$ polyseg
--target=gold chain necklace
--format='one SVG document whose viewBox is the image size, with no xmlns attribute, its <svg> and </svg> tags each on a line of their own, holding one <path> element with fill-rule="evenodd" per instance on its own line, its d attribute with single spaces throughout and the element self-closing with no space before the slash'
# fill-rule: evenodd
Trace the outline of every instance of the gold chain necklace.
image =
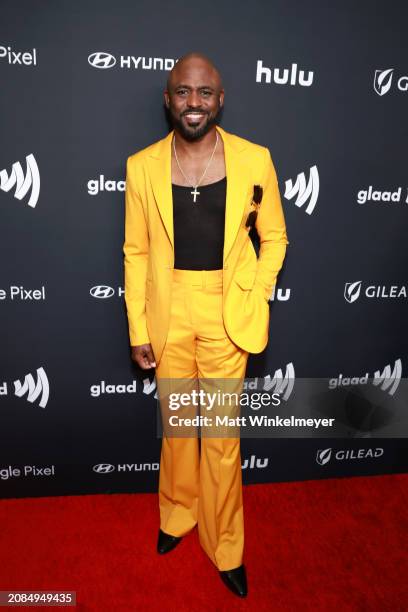
<svg viewBox="0 0 408 612">
<path fill-rule="evenodd" d="M 194 187 L 194 190 L 190 192 L 193 196 L 194 203 L 196 203 L 196 198 L 200 193 L 197 188 L 201 182 L 204 177 L 213 158 L 218 142 L 218 133 L 216 130 L 216 142 L 213 151 L 205 169 L 201 177 L 195 187 L 186 176 L 183 171 L 178 160 L 175 144 L 175 138 L 173 135 L 173 147 L 176 161 L 179 168 L 182 174 L 189 186 Z"/>
</svg>

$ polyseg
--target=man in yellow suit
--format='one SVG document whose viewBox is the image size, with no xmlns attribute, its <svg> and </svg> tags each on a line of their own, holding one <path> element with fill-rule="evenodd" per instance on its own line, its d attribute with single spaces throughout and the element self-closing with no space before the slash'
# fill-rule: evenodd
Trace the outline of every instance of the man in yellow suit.
<svg viewBox="0 0 408 612">
<path fill-rule="evenodd" d="M 178 60 L 169 75 L 163 98 L 174 128 L 167 136 L 129 157 L 127 161 L 125 239 L 124 245 L 125 293 L 132 358 L 143 370 L 155 367 L 158 389 L 161 380 L 244 379 L 249 353 L 261 353 L 269 340 L 269 299 L 285 257 L 288 240 L 275 169 L 268 149 L 225 131 L 216 124 L 225 98 L 219 72 L 208 58 L 199 53 L 189 53 Z M 160 524 L 157 549 L 161 554 L 171 551 L 197 524 L 200 544 L 218 570 L 222 580 L 231 591 L 242 597 L 247 596 L 247 579 L 243 559 L 244 533 L 240 437 L 194 436 L 180 437 L 163 435 L 160 463 L 159 490 Z M 248 235 L 253 225 L 260 239 L 259 258 Z"/>
</svg>

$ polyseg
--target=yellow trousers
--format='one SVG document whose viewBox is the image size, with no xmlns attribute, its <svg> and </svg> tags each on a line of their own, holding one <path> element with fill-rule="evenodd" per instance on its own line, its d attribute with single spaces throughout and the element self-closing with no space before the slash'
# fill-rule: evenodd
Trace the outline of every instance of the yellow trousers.
<svg viewBox="0 0 408 612">
<path fill-rule="evenodd" d="M 159 490 L 160 526 L 165 533 L 182 537 L 197 525 L 200 544 L 206 553 L 219 570 L 229 570 L 241 565 L 243 561 L 244 529 L 240 443 L 239 437 L 176 437 L 163 435 L 160 462 Z M 194 382 L 201 378 L 234 379 L 244 379 L 248 353 L 232 342 L 225 331 L 222 314 L 223 270 L 189 270 L 173 269 L 173 276 L 170 327 L 162 356 L 156 368 L 156 378 L 160 396 L 160 379 L 190 379 Z"/>
</svg>

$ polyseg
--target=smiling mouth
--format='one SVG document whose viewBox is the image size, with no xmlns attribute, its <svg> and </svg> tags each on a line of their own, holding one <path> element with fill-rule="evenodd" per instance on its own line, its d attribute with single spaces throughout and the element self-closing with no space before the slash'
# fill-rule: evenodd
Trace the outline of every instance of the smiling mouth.
<svg viewBox="0 0 408 612">
<path fill-rule="evenodd" d="M 188 112 L 190 113 L 185 113 L 183 116 L 189 121 L 194 121 L 196 122 L 201 120 L 205 115 L 205 113 L 201 112 Z"/>
</svg>

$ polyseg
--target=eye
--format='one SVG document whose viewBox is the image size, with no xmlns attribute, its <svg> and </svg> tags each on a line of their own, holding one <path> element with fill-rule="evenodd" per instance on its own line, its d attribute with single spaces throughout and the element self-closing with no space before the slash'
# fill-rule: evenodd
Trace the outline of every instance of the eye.
<svg viewBox="0 0 408 612">
<path fill-rule="evenodd" d="M 212 93 L 212 92 L 208 90 L 204 90 L 201 92 L 204 97 L 209 97 Z"/>
</svg>

